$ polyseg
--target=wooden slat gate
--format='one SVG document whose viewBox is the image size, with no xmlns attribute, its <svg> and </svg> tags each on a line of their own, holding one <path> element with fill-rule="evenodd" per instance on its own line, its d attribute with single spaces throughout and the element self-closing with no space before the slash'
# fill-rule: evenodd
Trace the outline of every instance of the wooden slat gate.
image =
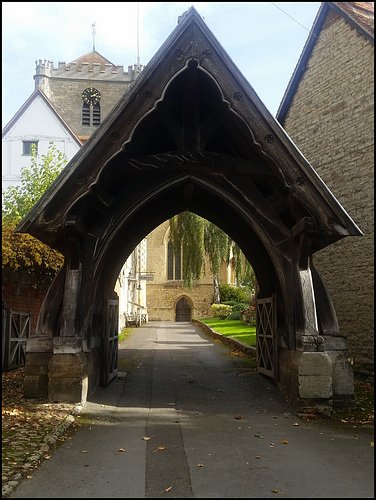
<svg viewBox="0 0 376 500">
<path fill-rule="evenodd" d="M 18 312 L 7 308 L 3 303 L 2 318 L 2 371 L 5 371 L 18 368 L 25 365 L 26 357 L 26 347 L 27 341 L 30 337 L 30 323 L 31 313 Z"/>
<path fill-rule="evenodd" d="M 272 297 L 257 300 L 256 330 L 257 346 L 257 358 L 258 372 L 268 376 L 275 380 L 278 378 L 278 355 L 277 332 L 276 309 L 276 294 L 272 294 Z"/>
<path fill-rule="evenodd" d="M 106 385 L 117 375 L 118 371 L 118 321 L 119 301 L 116 299 L 108 299 L 107 297 L 105 316 L 106 319 L 104 345 L 104 363 L 103 384 Z"/>
</svg>

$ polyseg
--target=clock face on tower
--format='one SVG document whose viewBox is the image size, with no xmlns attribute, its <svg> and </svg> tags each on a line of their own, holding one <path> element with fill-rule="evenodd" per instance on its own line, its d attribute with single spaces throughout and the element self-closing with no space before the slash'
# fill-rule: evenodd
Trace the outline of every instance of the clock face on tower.
<svg viewBox="0 0 376 500">
<path fill-rule="evenodd" d="M 96 89 L 92 87 L 88 87 L 90 88 L 85 89 L 82 94 L 82 98 L 85 102 L 91 106 L 92 106 L 97 103 L 98 103 L 101 97 L 100 92 Z"/>
</svg>

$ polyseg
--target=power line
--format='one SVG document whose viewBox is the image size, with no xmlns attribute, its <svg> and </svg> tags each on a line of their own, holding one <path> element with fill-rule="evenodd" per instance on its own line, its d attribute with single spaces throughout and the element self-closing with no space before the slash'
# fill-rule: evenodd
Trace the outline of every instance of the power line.
<svg viewBox="0 0 376 500">
<path fill-rule="evenodd" d="M 270 3 L 295 22 L 308 32 L 309 34 L 310 35 L 316 38 L 316 40 L 328 47 L 332 52 L 333 53 L 337 53 L 347 58 L 345 61 L 346 63 L 352 59 L 345 54 L 344 54 L 340 48 L 336 47 L 333 46 L 333 44 L 325 41 L 321 38 L 319 41 L 319 36 L 314 33 L 313 32 L 313 31 L 307 28 L 293 17 L 282 9 L 277 5 L 273 2 L 270 2 Z M 352 62 L 356 68 L 359 68 L 359 70 L 363 70 L 353 61 Z M 350 92 L 350 95 L 354 96 Z"/>
</svg>

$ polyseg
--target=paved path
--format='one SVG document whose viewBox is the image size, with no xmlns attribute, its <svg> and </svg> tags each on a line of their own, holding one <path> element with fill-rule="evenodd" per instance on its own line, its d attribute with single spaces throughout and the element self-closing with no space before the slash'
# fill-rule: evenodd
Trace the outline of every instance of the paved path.
<svg viewBox="0 0 376 500">
<path fill-rule="evenodd" d="M 374 498 L 372 430 L 333 425 L 329 422 L 308 422 L 298 419 L 280 391 L 255 372 L 248 359 L 231 357 L 229 348 L 207 338 L 199 328 L 190 323 L 152 322 L 133 331 L 119 349 L 119 371 L 128 373 L 112 381 L 107 388 L 99 388 L 81 412 L 82 426 L 36 471 L 31 479 L 23 481 L 9 498 L 268 498 L 280 495 L 286 498 Z"/>
</svg>

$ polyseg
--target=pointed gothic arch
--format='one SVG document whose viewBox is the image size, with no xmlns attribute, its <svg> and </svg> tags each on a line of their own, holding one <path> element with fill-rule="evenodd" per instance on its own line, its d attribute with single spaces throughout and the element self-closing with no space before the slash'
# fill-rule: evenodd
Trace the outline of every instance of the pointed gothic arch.
<svg viewBox="0 0 376 500">
<path fill-rule="evenodd" d="M 192 7 L 103 123 L 24 219 L 16 230 L 30 233 L 64 254 L 65 264 L 49 291 L 41 310 L 36 335 L 29 343 L 29 365 L 44 363 L 50 397 L 61 401 L 68 392 L 69 398 L 82 400 L 94 389 L 106 364 L 103 345 L 108 340 L 103 336 L 108 320 L 104 314 L 121 266 L 136 245 L 152 230 L 167 219 L 183 210 L 189 210 L 211 221 L 227 233 L 239 246 L 253 267 L 260 287 L 258 300 L 274 297 L 276 324 L 274 351 L 278 359 L 277 382 L 293 401 L 331 401 L 333 397 L 350 396 L 351 381 L 346 340 L 340 336 L 334 310 L 324 285 L 313 265 L 313 253 L 347 236 L 361 235 L 360 231 L 269 112 Z M 65 356 L 65 364 L 75 365 L 78 381 L 72 393 L 67 368 L 58 356 Z M 31 377 L 29 395 L 41 381 Z"/>
<path fill-rule="evenodd" d="M 185 294 L 181 294 L 175 301 L 174 307 L 175 313 L 175 322 L 191 321 L 192 317 L 192 313 L 193 307 L 192 300 Z"/>
</svg>

